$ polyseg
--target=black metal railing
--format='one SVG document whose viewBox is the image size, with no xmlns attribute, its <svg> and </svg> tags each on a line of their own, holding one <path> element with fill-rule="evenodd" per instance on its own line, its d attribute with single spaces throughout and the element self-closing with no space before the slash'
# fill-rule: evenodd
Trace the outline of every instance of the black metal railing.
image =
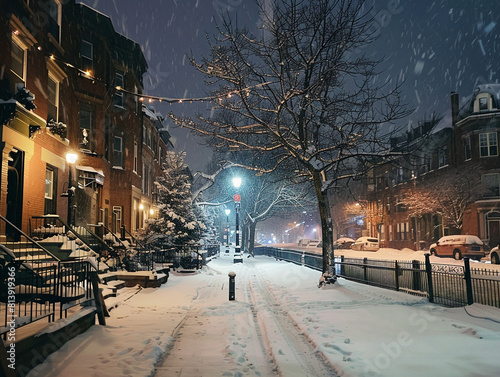
<svg viewBox="0 0 500 377">
<path fill-rule="evenodd" d="M 500 275 L 499 271 L 482 268 L 471 268 L 469 258 L 464 258 L 463 265 L 431 264 L 428 253 L 424 262 L 415 260 L 409 261 L 373 260 L 366 258 L 353 258 L 335 257 L 335 269 L 337 276 L 362 283 L 405 292 L 411 294 L 428 297 L 429 301 L 451 307 L 463 306 L 478 303 L 491 306 L 500 307 Z M 321 271 L 322 267 L 322 255 L 308 252 L 275 248 L 265 246 L 255 248 L 255 255 L 265 255 L 297 264 L 302 265 Z"/>
<path fill-rule="evenodd" d="M 104 240 L 99 237 L 93 232 L 83 226 L 70 226 L 57 215 L 45 215 L 43 216 L 34 216 L 30 219 L 29 226 L 31 237 L 39 239 L 46 239 L 52 236 L 65 235 L 70 239 L 78 239 L 80 244 L 77 253 L 69 249 L 67 255 L 60 251 L 59 259 L 68 259 L 71 254 L 71 258 L 78 258 L 88 256 L 88 251 L 93 251 L 105 260 L 115 257 L 115 253 L 112 247 L 109 247 Z"/>
<path fill-rule="evenodd" d="M 96 273 L 91 264 L 85 261 L 36 261 L 24 262 L 20 260 L 13 260 L 6 263 L 2 271 L 2 276 L 0 280 L 0 311 L 3 322 L 0 333 L 4 338 L 8 332 L 46 318 L 49 322 L 68 317 L 68 311 L 77 306 L 92 305 L 96 293 L 91 283 L 92 275 Z"/>
</svg>

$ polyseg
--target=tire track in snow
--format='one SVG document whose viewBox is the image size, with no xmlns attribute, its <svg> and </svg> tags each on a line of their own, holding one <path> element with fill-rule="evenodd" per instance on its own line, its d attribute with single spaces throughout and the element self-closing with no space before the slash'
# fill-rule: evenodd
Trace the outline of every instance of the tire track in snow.
<svg viewBox="0 0 500 377">
<path fill-rule="evenodd" d="M 288 377 L 303 377 L 307 376 L 322 377 L 338 376 L 336 372 L 325 360 L 322 354 L 316 351 L 315 347 L 311 344 L 295 324 L 286 311 L 282 309 L 267 286 L 259 271 L 249 259 L 247 263 L 252 275 L 249 281 L 249 291 L 253 304 L 253 310 L 258 318 L 256 327 L 260 327 L 262 336 L 265 336 L 270 352 L 276 363 L 281 376 Z"/>
</svg>

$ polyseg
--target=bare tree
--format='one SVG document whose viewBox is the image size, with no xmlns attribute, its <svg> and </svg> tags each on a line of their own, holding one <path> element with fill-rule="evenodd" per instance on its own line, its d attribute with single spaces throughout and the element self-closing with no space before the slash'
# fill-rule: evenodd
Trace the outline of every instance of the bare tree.
<svg viewBox="0 0 500 377">
<path fill-rule="evenodd" d="M 487 188 L 481 184 L 481 167 L 472 164 L 466 167 L 452 168 L 440 172 L 439 177 L 433 176 L 429 179 L 414 182 L 412 186 L 407 189 L 400 199 L 400 203 L 404 205 L 409 215 L 413 217 L 420 217 L 426 214 L 440 214 L 444 223 L 457 231 L 462 229 L 463 220 L 466 209 L 471 204 L 482 197 L 482 195 L 488 192 Z"/>
<path fill-rule="evenodd" d="M 314 202 L 307 185 L 301 185 L 291 180 L 274 173 L 256 177 L 255 182 L 251 184 L 245 195 L 245 216 L 244 221 L 247 231 L 247 237 L 248 241 L 247 250 L 252 256 L 254 245 L 256 228 L 258 223 L 270 218 L 282 216 L 295 212 L 299 209 L 307 211 Z"/>
<path fill-rule="evenodd" d="M 226 146 L 257 152 L 266 162 L 265 168 L 257 164 L 247 167 L 262 172 L 268 172 L 279 168 L 288 160 L 293 160 L 299 175 L 307 176 L 314 188 L 321 220 L 323 241 L 323 281 L 334 281 L 332 223 L 327 192 L 334 193 L 340 183 L 362 173 L 361 168 L 367 166 L 367 161 L 381 155 L 386 148 L 391 135 L 399 131 L 392 123 L 409 114 L 399 95 L 399 82 L 380 79 L 376 68 L 379 62 L 353 52 L 375 40 L 370 31 L 372 20 L 361 0 L 277 0 L 272 3 L 260 2 L 262 29 L 259 35 L 254 35 L 226 18 L 219 29 L 220 35 L 210 42 L 211 54 L 199 62 L 192 58 L 192 64 L 207 76 L 207 84 L 218 86 L 211 95 L 221 98 L 214 102 L 215 111 L 224 110 L 224 117 L 200 117 L 196 120 L 176 118 L 177 122 L 205 136 L 210 144 L 217 147 Z"/>
</svg>

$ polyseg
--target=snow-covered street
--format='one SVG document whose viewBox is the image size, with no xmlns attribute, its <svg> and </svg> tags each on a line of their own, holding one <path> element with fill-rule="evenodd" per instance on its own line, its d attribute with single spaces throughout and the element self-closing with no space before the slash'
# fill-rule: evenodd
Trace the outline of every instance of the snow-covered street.
<svg viewBox="0 0 500 377">
<path fill-rule="evenodd" d="M 45 376 L 190 376 L 333 376 L 490 376 L 497 375 L 500 365 L 497 355 L 500 345 L 500 309 L 478 305 L 450 309 L 427 303 L 426 299 L 392 291 L 359 284 L 340 279 L 335 285 L 318 290 L 319 272 L 267 257 L 244 258 L 244 264 L 233 264 L 232 256 L 222 255 L 195 274 L 172 273 L 168 282 L 161 287 L 138 290 L 134 288 L 123 289 L 118 299 L 107 299 L 107 306 L 115 305 L 105 327 L 97 325 L 71 341 L 30 373 L 28 377 Z M 229 301 L 228 275 L 230 271 L 236 272 L 236 301 Z"/>
</svg>

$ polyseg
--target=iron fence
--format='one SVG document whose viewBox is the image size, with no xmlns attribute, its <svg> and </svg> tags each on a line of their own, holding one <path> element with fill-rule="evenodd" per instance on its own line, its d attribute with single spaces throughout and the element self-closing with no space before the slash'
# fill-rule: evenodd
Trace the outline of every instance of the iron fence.
<svg viewBox="0 0 500 377">
<path fill-rule="evenodd" d="M 51 322 L 68 316 L 68 310 L 76 306 L 92 305 L 94 301 L 94 292 L 92 282 L 94 271 L 90 263 L 83 261 L 31 261 L 27 262 L 15 259 L 6 262 L 2 269 L 2 277 L 0 281 L 0 311 L 3 322 L 0 333 L 4 338 L 11 331 L 41 320 L 46 319 Z"/>
<path fill-rule="evenodd" d="M 500 307 L 500 272 L 484 268 L 471 268 L 469 258 L 464 258 L 463 265 L 431 264 L 428 253 L 424 262 L 415 260 L 410 261 L 382 260 L 377 260 L 365 258 L 346 258 L 342 256 L 334 257 L 336 276 L 363 283 L 404 292 L 409 294 L 428 297 L 429 301 L 443 305 L 453 307 L 468 305 L 478 303 L 491 306 Z M 266 255 L 274 258 L 309 267 L 316 270 L 322 271 L 322 255 L 314 253 L 263 246 L 255 248 L 255 255 Z"/>
</svg>

